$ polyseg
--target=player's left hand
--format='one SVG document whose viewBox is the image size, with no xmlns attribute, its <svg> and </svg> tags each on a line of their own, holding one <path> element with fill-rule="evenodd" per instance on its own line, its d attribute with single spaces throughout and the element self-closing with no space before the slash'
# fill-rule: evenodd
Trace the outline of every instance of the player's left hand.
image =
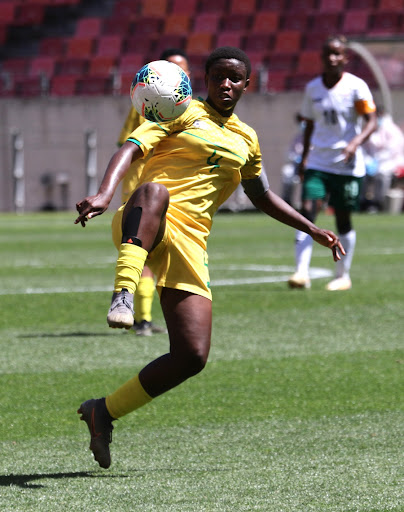
<svg viewBox="0 0 404 512">
<path fill-rule="evenodd" d="M 313 239 L 320 244 L 331 249 L 333 254 L 333 258 L 335 262 L 341 259 L 341 256 L 344 256 L 346 254 L 345 250 L 336 234 L 329 230 L 319 229 L 316 233 L 312 233 Z"/>
</svg>

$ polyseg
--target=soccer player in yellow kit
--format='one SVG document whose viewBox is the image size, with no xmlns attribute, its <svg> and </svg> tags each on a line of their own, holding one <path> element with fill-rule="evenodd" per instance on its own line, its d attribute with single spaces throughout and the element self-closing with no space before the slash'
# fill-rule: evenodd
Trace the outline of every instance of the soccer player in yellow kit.
<svg viewBox="0 0 404 512">
<path fill-rule="evenodd" d="M 207 101 L 193 100 L 184 114 L 172 122 L 161 124 L 146 122 L 134 131 L 122 147 L 113 155 L 97 194 L 84 199 L 76 204 L 79 215 L 75 222 L 85 226 L 86 222 L 107 209 L 116 188 L 133 160 L 147 154 L 154 148 L 153 156 L 146 164 L 137 188 L 125 206 L 120 208 L 113 222 L 114 239 L 119 248 L 115 279 L 114 295 L 107 319 L 110 326 L 129 328 L 133 322 L 133 295 L 146 261 L 157 276 L 157 285 L 170 339 L 169 351 L 144 367 L 138 374 L 105 398 L 87 400 L 77 409 L 90 431 L 90 448 L 101 467 L 108 468 L 111 462 L 110 449 L 113 421 L 137 409 L 201 371 L 206 364 L 210 348 L 212 313 L 206 246 L 214 214 L 241 182 L 254 205 L 268 215 L 290 226 L 307 232 L 319 243 L 331 249 L 335 261 L 345 252 L 334 232 L 318 228 L 271 191 L 261 167 L 261 154 L 256 132 L 233 113 L 235 106 L 248 86 L 251 66 L 248 56 L 238 48 L 222 47 L 213 51 L 206 62 Z"/>
<path fill-rule="evenodd" d="M 152 306 L 155 289 L 153 272 L 145 265 L 138 285 L 134 296 L 135 304 L 135 315 L 133 329 L 137 335 L 144 336 L 150 336 L 154 333 L 159 333 L 166 332 L 166 329 L 158 326 L 152 322 Z M 151 155 L 151 152 L 147 157 L 133 162 L 129 170 L 124 177 L 122 181 L 122 204 L 126 204 L 136 187 L 147 160 Z M 118 141 L 118 146 L 121 147 L 126 141 L 131 133 L 146 120 L 136 111 L 134 107 L 131 107 L 121 131 Z M 188 58 L 185 52 L 179 49 L 173 48 L 168 48 L 160 55 L 160 59 L 175 63 L 182 68 L 187 75 L 190 76 L 190 70 Z"/>
</svg>

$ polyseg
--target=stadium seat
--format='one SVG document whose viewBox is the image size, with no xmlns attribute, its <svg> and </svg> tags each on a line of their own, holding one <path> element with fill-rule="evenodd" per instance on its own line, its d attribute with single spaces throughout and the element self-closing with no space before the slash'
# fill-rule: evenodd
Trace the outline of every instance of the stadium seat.
<svg viewBox="0 0 404 512">
<path fill-rule="evenodd" d="M 241 33 L 234 31 L 220 31 L 216 38 L 216 42 L 215 46 L 218 47 L 227 46 L 231 46 L 241 48 L 243 45 L 243 37 Z"/>
<path fill-rule="evenodd" d="M 313 14 L 311 21 L 310 28 L 311 32 L 327 32 L 328 34 L 337 33 L 340 28 L 341 14 L 338 12 L 317 12 Z"/>
<path fill-rule="evenodd" d="M 230 4 L 229 13 L 232 14 L 244 14 L 249 15 L 253 14 L 256 10 L 257 4 L 257 0 L 230 0 Z"/>
<path fill-rule="evenodd" d="M 144 37 L 139 37 L 133 34 L 128 36 L 124 41 L 123 48 L 123 54 L 140 54 L 144 56 L 150 53 L 153 41 L 153 37 L 142 36 Z"/>
<path fill-rule="evenodd" d="M 76 86 L 77 78 L 74 76 L 68 76 L 58 75 L 60 76 L 55 76 L 51 79 L 50 84 L 50 88 L 49 92 L 51 96 L 73 96 L 76 91 Z"/>
<path fill-rule="evenodd" d="M 45 38 L 40 41 L 39 46 L 39 55 L 45 56 L 49 56 L 58 57 L 65 54 L 66 41 L 62 38 L 54 37 Z"/>
<path fill-rule="evenodd" d="M 138 38 L 142 38 L 148 36 L 156 36 L 160 35 L 162 31 L 163 23 L 162 19 L 154 17 L 138 17 L 134 22 L 133 26 L 130 30 L 130 33 L 137 36 Z"/>
<path fill-rule="evenodd" d="M 191 23 L 191 17 L 187 14 L 181 14 L 177 13 L 175 14 L 171 14 L 166 16 L 165 18 L 163 32 L 165 34 L 175 34 L 186 35 L 190 29 Z"/>
<path fill-rule="evenodd" d="M 66 47 L 65 56 L 69 58 L 78 58 L 89 57 L 92 55 L 94 44 L 94 40 L 91 38 L 79 38 L 73 37 L 66 40 Z"/>
<path fill-rule="evenodd" d="M 199 11 L 200 13 L 209 12 L 217 12 L 223 14 L 227 14 L 228 12 L 228 0 L 204 0 L 200 2 L 199 7 Z"/>
<path fill-rule="evenodd" d="M 51 56 L 39 56 L 31 59 L 30 65 L 29 67 L 28 76 L 38 76 L 42 74 L 46 75 L 48 78 L 52 77 L 55 71 L 56 63 L 56 59 Z"/>
<path fill-rule="evenodd" d="M 306 12 L 316 8 L 316 6 L 317 0 L 290 0 L 288 6 L 288 11 L 293 13 L 302 12 Z"/>
<path fill-rule="evenodd" d="M 372 9 L 375 5 L 375 0 L 347 0 L 347 3 L 346 8 L 351 9 Z"/>
<path fill-rule="evenodd" d="M 220 13 L 203 13 L 195 15 L 192 30 L 193 33 L 201 32 L 204 33 L 217 33 L 221 22 L 221 17 L 222 17 Z"/>
<path fill-rule="evenodd" d="M 404 13 L 404 0 L 379 0 L 379 2 L 377 8 L 380 11 L 394 11 L 400 14 Z"/>
<path fill-rule="evenodd" d="M 198 3 L 198 0 L 173 0 L 171 10 L 172 13 L 182 13 L 186 14 L 191 15 L 193 16 L 196 12 Z"/>
<path fill-rule="evenodd" d="M 56 71 L 58 75 L 70 75 L 79 76 L 84 75 L 87 70 L 88 64 L 88 60 L 85 58 L 66 58 L 66 59 L 59 61 L 56 67 Z"/>
<path fill-rule="evenodd" d="M 43 21 L 45 14 L 45 9 L 43 5 L 39 4 L 28 4 L 24 3 L 23 5 L 18 5 L 15 14 L 15 19 L 13 24 L 17 26 L 35 26 L 40 25 Z"/>
<path fill-rule="evenodd" d="M 379 12 L 371 16 L 371 19 L 368 31 L 368 33 L 376 35 L 389 35 L 402 34 L 403 25 L 402 24 L 403 16 L 394 11 L 388 12 Z"/>
<path fill-rule="evenodd" d="M 283 12 L 286 8 L 287 4 L 287 0 L 261 0 L 259 6 L 259 11 L 273 10 L 274 11 L 279 12 Z"/>
<path fill-rule="evenodd" d="M 286 71 L 278 70 L 269 70 L 266 83 L 264 86 L 268 92 L 281 92 L 285 90 L 286 82 L 287 78 L 290 74 Z"/>
<path fill-rule="evenodd" d="M 102 19 L 98 17 L 90 17 L 88 18 L 82 18 L 77 21 L 75 37 L 88 38 L 95 38 L 99 36 L 101 32 L 102 24 Z"/>
<path fill-rule="evenodd" d="M 213 44 L 213 37 L 212 33 L 193 33 L 195 34 L 190 34 L 186 42 L 186 51 L 188 54 L 201 55 L 205 55 L 211 52 Z"/>
<path fill-rule="evenodd" d="M 90 76 L 102 76 L 106 77 L 111 76 L 113 71 L 116 67 L 117 62 L 115 57 L 102 55 L 96 55 L 90 59 L 89 63 L 88 74 Z"/>
<path fill-rule="evenodd" d="M 18 78 L 22 77 L 26 75 L 29 67 L 29 62 L 30 62 L 28 58 L 10 58 L 2 61 L 1 66 L 1 71 L 8 73 L 14 78 Z"/>
<path fill-rule="evenodd" d="M 0 17 L 1 23 L 5 25 L 8 24 L 12 24 L 15 20 L 16 8 L 17 6 L 15 2 L 11 1 L 3 2 L 4 1 L 0 2 Z"/>
<path fill-rule="evenodd" d="M 112 93 L 112 83 L 110 79 L 103 77 L 88 77 L 78 80 L 76 95 L 104 95 Z"/>
<path fill-rule="evenodd" d="M 296 30 L 281 31 L 276 34 L 275 35 L 274 50 L 279 53 L 294 53 L 298 52 L 300 48 L 301 38 L 301 32 Z"/>
<path fill-rule="evenodd" d="M 353 35 L 359 35 L 364 34 L 367 32 L 369 20 L 369 10 L 350 10 L 343 13 L 342 29 L 343 33 L 348 36 Z"/>
<path fill-rule="evenodd" d="M 152 17 L 154 16 L 164 18 L 168 10 L 168 0 L 142 0 L 141 15 L 145 17 Z"/>
<path fill-rule="evenodd" d="M 186 36 L 182 35 L 174 34 L 162 34 L 157 40 L 153 49 L 153 53 L 157 59 L 162 52 L 168 48 L 176 48 L 181 49 L 185 48 Z"/>
<path fill-rule="evenodd" d="M 280 17 L 279 12 L 269 11 L 259 11 L 255 14 L 254 18 L 251 31 L 253 33 L 272 33 L 277 31 L 279 27 Z"/>
<path fill-rule="evenodd" d="M 280 25 L 283 30 L 294 30 L 305 31 L 308 25 L 309 15 L 304 11 L 293 12 L 293 14 L 289 11 L 281 16 Z"/>
<path fill-rule="evenodd" d="M 118 19 L 133 21 L 140 16 L 140 12 L 141 4 L 132 0 L 116 0 L 113 5 L 113 10 L 111 14 L 111 17 Z"/>
<path fill-rule="evenodd" d="M 274 52 L 269 54 L 268 61 L 269 72 L 276 71 L 287 71 L 290 73 L 294 71 L 296 66 L 297 56 L 295 53 L 291 54 L 281 54 Z"/>
<path fill-rule="evenodd" d="M 244 50 L 249 54 L 255 52 L 267 53 L 271 50 L 272 46 L 272 37 L 270 34 L 258 33 L 251 33 L 246 36 L 244 43 Z"/>
<path fill-rule="evenodd" d="M 43 90 L 43 84 L 42 80 L 40 76 L 32 76 L 30 77 L 26 77 L 22 79 L 17 80 L 14 87 L 15 95 L 19 97 L 25 98 L 41 96 L 41 94 L 47 92 L 46 90 Z"/>
<path fill-rule="evenodd" d="M 320 0 L 319 9 L 317 9 L 321 12 L 343 12 L 345 8 L 345 6 L 346 0 Z"/>
<path fill-rule="evenodd" d="M 230 14 L 223 17 L 221 26 L 221 30 L 232 31 L 236 31 L 243 32 L 250 28 L 252 19 L 252 16 L 249 14 Z"/>
<path fill-rule="evenodd" d="M 118 35 L 103 35 L 98 38 L 96 46 L 96 50 L 95 55 L 113 57 L 117 57 L 121 54 L 123 43 L 122 36 Z"/>
<path fill-rule="evenodd" d="M 248 52 L 249 60 L 250 58 L 251 66 L 252 70 L 260 70 L 260 69 L 268 67 L 268 57 L 270 54 L 268 50 L 263 50 L 261 51 L 252 51 Z"/>
<path fill-rule="evenodd" d="M 129 31 L 130 24 L 131 22 L 130 18 L 120 18 L 113 16 L 115 17 L 109 17 L 104 19 L 101 33 L 104 35 L 126 35 Z"/>
<path fill-rule="evenodd" d="M 319 52 L 314 50 L 304 50 L 299 53 L 296 72 L 299 74 L 307 74 L 316 75 L 321 73 L 322 69 L 321 57 Z"/>
<path fill-rule="evenodd" d="M 143 58 L 143 55 L 139 54 L 124 54 L 119 58 L 117 69 L 119 74 L 124 75 L 131 75 L 133 79 L 133 75 L 146 63 Z"/>
<path fill-rule="evenodd" d="M 326 40 L 329 35 L 329 32 L 322 31 L 309 31 L 305 33 L 303 40 L 303 48 L 308 49 L 313 49 L 319 51 L 321 51 L 322 46 Z"/>
</svg>

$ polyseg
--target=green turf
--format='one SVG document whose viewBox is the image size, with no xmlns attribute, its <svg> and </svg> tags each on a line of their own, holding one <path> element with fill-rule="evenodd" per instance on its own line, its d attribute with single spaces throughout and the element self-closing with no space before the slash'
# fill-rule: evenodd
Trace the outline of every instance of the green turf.
<svg viewBox="0 0 404 512">
<path fill-rule="evenodd" d="M 209 243 L 209 261 L 214 299 L 214 318 L 212 347 L 208 365 L 201 374 L 116 423 L 112 448 L 113 465 L 105 472 L 92 460 L 86 428 L 75 412 L 82 400 L 107 394 L 168 348 L 166 334 L 140 340 L 129 333 L 109 330 L 105 320 L 113 278 L 115 251 L 109 236 L 110 213 L 93 220 L 86 229 L 73 225 L 74 213 L 22 215 L 0 214 L 0 309 L 0 510 L 7 512 L 55 511 L 184 512 L 375 512 L 404 512 L 403 430 L 404 420 L 404 358 L 403 221 L 401 216 L 379 215 L 358 215 L 353 219 L 359 238 L 352 272 L 353 290 L 333 293 L 323 290 L 327 279 L 313 279 L 311 291 L 288 290 L 284 281 L 259 284 L 219 285 L 223 280 L 286 276 L 293 266 L 293 231 L 260 214 L 218 214 Z M 315 246 L 312 266 L 331 271 L 334 267 L 328 249 Z M 333 229 L 333 217 L 321 216 L 318 224 Z M 153 303 L 155 322 L 163 322 L 157 299 Z"/>
</svg>

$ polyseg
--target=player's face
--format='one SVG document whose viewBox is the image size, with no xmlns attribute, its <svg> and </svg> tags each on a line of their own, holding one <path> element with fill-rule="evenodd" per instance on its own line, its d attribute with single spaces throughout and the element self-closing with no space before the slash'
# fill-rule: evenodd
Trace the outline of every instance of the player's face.
<svg viewBox="0 0 404 512">
<path fill-rule="evenodd" d="M 205 77 L 205 81 L 208 92 L 207 103 L 211 106 L 224 117 L 229 117 L 232 113 L 239 99 L 248 86 L 247 72 L 245 63 L 233 58 L 231 59 L 220 59 L 213 63 Z"/>
<path fill-rule="evenodd" d="M 330 42 L 323 47 L 322 55 L 322 59 L 324 70 L 324 72 L 337 73 L 341 73 L 344 67 L 347 62 L 346 49 L 344 44 L 337 40 Z"/>
<path fill-rule="evenodd" d="M 188 62 L 186 58 L 180 55 L 172 55 L 167 58 L 168 61 L 176 64 L 183 69 L 183 71 L 187 74 L 188 78 L 190 76 L 190 72 Z"/>
</svg>

